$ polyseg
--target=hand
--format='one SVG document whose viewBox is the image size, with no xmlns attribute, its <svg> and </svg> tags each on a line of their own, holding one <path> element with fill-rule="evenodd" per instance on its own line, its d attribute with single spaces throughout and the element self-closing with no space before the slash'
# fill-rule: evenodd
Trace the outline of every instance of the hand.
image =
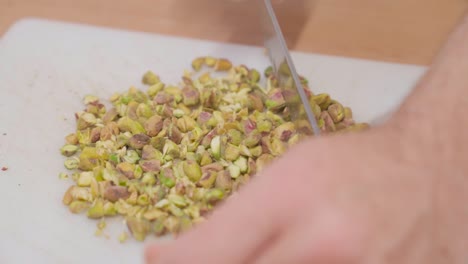
<svg viewBox="0 0 468 264">
<path fill-rule="evenodd" d="M 468 107 L 465 101 L 468 96 L 466 88 L 468 81 L 463 71 L 468 69 L 468 53 L 465 45 L 468 41 L 468 23 L 452 39 L 441 58 L 392 120 L 383 126 L 358 134 L 339 135 L 312 139 L 302 143 L 278 160 L 254 179 L 251 183 L 216 210 L 209 220 L 167 245 L 152 245 L 146 251 L 148 263 L 327 263 L 465 263 L 468 259 L 468 205 L 468 165 L 465 159 L 468 155 L 468 123 L 464 113 Z"/>
</svg>

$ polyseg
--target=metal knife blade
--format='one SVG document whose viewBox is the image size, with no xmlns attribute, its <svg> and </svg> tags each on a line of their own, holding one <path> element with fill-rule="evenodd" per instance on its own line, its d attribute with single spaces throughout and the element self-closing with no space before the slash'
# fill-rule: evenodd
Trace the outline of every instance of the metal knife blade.
<svg viewBox="0 0 468 264">
<path fill-rule="evenodd" d="M 288 50 L 285 40 L 272 5 L 271 0 L 261 0 L 265 2 L 260 16 L 264 35 L 264 44 L 269 56 L 272 66 L 280 85 L 281 90 L 293 122 L 304 120 L 308 121 L 311 131 L 315 135 L 319 135 L 320 131 L 314 114 L 312 110 L 306 94 L 302 85 L 291 57 Z"/>
</svg>

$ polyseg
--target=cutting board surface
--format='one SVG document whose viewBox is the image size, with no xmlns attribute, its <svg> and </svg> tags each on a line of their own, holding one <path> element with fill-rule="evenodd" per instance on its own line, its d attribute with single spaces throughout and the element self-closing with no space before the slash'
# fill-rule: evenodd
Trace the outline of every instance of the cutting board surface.
<svg viewBox="0 0 468 264">
<path fill-rule="evenodd" d="M 95 237 L 96 221 L 87 220 L 84 215 L 72 215 L 61 203 L 63 193 L 70 184 L 72 180 L 58 180 L 58 174 L 63 171 L 63 160 L 58 150 L 64 142 L 64 136 L 74 130 L 74 113 L 83 109 L 81 100 L 84 95 L 92 94 L 107 98 L 115 92 L 122 92 L 132 85 L 143 88 L 140 82 L 142 73 L 150 69 L 159 74 L 165 83 L 178 83 L 184 69 L 188 69 L 192 58 L 207 55 L 230 58 L 235 64 L 243 64 L 263 70 L 269 63 L 261 48 L 115 30 L 41 20 L 29 19 L 15 24 L 0 42 L 0 167 L 7 166 L 8 171 L 0 171 L 0 263 L 142 263 L 144 245 L 131 240 L 122 245 L 117 241 L 117 237 L 125 228 L 121 221 L 111 221 L 106 231 L 110 238 Z M 300 53 L 292 53 L 293 59 L 299 72 L 310 80 L 311 89 L 316 93 L 327 92 L 344 104 L 352 107 L 358 121 L 377 122 L 393 111 L 410 91 L 416 82 L 425 71 L 423 67 L 351 59 Z"/>
</svg>

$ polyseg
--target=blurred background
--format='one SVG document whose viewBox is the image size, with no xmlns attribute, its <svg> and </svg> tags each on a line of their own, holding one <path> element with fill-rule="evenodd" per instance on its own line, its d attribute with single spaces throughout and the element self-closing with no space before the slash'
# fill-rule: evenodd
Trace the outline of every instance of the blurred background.
<svg viewBox="0 0 468 264">
<path fill-rule="evenodd" d="M 278 0 L 273 3 L 290 49 L 300 51 L 422 65 L 428 65 L 440 46 L 468 8 L 468 0 L 282 0 Z M 54 19 L 124 29 L 200 38 L 219 41 L 249 44 L 259 43 L 261 37 L 255 18 L 257 14 L 255 8 L 246 0 L 0 0 L 0 36 L 17 20 L 27 17 L 36 17 Z"/>
</svg>

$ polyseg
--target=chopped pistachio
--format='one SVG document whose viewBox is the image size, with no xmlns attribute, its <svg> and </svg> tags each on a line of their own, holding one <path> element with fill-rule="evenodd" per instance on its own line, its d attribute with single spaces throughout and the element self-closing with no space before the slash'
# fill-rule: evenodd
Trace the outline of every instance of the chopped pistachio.
<svg viewBox="0 0 468 264">
<path fill-rule="evenodd" d="M 104 216 L 104 205 L 102 200 L 101 199 L 97 199 L 92 206 L 88 209 L 87 216 L 94 219 L 100 218 Z"/>
<path fill-rule="evenodd" d="M 67 144 L 73 145 L 77 145 L 79 143 L 77 135 L 73 133 L 70 134 L 65 137 L 65 141 L 66 139 Z"/>
<path fill-rule="evenodd" d="M 120 199 L 127 199 L 130 195 L 126 187 L 122 186 L 108 186 L 104 191 L 104 198 L 112 202 L 115 202 L 119 200 Z"/>
<path fill-rule="evenodd" d="M 163 155 L 167 155 L 173 157 L 171 158 L 175 158 L 179 157 L 180 153 L 180 149 L 178 145 L 170 140 L 166 140 L 163 149 Z"/>
<path fill-rule="evenodd" d="M 189 106 L 194 106 L 198 104 L 200 100 L 200 94 L 198 90 L 192 87 L 188 86 L 186 86 L 182 91 L 183 101 L 184 105 Z"/>
<path fill-rule="evenodd" d="M 160 80 L 158 76 L 154 73 L 151 71 L 149 71 L 145 73 L 142 79 L 143 84 L 150 85 L 154 85 L 160 82 Z"/>
<path fill-rule="evenodd" d="M 205 195 L 205 199 L 209 202 L 215 202 L 220 200 L 223 199 L 225 194 L 223 190 L 214 188 L 208 191 Z"/>
<path fill-rule="evenodd" d="M 200 71 L 202 67 L 205 62 L 205 58 L 204 57 L 200 57 L 195 59 L 192 61 L 192 67 L 196 72 Z"/>
<path fill-rule="evenodd" d="M 145 206 L 149 204 L 150 203 L 150 199 L 148 195 L 149 194 L 142 194 L 138 196 L 137 200 L 137 204 L 143 206 Z"/>
<path fill-rule="evenodd" d="M 232 164 L 228 166 L 228 170 L 231 177 L 234 178 L 238 178 L 240 175 L 240 168 L 237 166 L 233 164 Z"/>
<path fill-rule="evenodd" d="M 136 239 L 142 241 L 151 232 L 159 236 L 169 233 L 178 234 L 203 221 L 205 216 L 220 202 L 249 182 L 250 178 L 290 147 L 313 132 L 307 119 L 291 120 L 291 110 L 285 104 L 300 99 L 288 89 L 293 86 L 291 77 L 286 83 L 280 83 L 271 67 L 265 70 L 266 86 L 259 82 L 261 77 L 257 70 L 244 65 L 234 66 L 229 60 L 210 57 L 198 57 L 192 63 L 193 70 L 201 71 L 204 65 L 218 72 L 214 77 L 208 72 L 202 72 L 196 77 L 189 72 L 184 73 L 180 86 L 165 85 L 155 73 L 148 71 L 141 80 L 150 87 L 144 92 L 132 86 L 125 92 L 115 94 L 111 97 L 109 110 L 94 96 L 84 97 L 85 110 L 76 114 L 76 131 L 65 138 L 66 144 L 59 150 L 67 158 L 64 163 L 66 169 L 77 170 L 71 174 L 74 184 L 64 193 L 63 202 L 73 214 L 86 210 L 89 218 L 98 218 L 117 215 L 126 216 L 128 229 Z M 360 131 L 369 125 L 353 122 L 351 108 L 343 106 L 326 94 L 315 95 L 305 88 L 305 93 L 320 128 L 325 133 L 335 132 Z M 280 74 L 290 75 L 290 71 L 284 63 L 279 70 Z M 301 76 L 300 81 L 306 88 L 308 80 Z M 302 106 L 297 113 L 305 116 L 305 110 Z M 127 236 L 124 232 L 118 240 L 125 241 Z M 98 233 L 102 235 L 102 228 L 98 228 Z"/>
<path fill-rule="evenodd" d="M 271 110 L 277 110 L 283 108 L 286 104 L 286 102 L 283 96 L 281 89 L 274 89 L 269 92 L 268 98 L 265 103 L 266 107 Z"/>
<path fill-rule="evenodd" d="M 332 119 L 334 123 L 338 123 L 344 119 L 345 115 L 344 109 L 342 105 L 338 103 L 332 103 L 328 108 L 328 112 Z"/>
<path fill-rule="evenodd" d="M 150 224 L 147 220 L 135 217 L 128 217 L 126 220 L 127 226 L 130 232 L 134 238 L 138 241 L 144 241 L 147 235 L 150 230 L 151 229 Z"/>
<path fill-rule="evenodd" d="M 217 175 L 215 183 L 216 188 L 222 189 L 225 190 L 231 190 L 232 186 L 232 181 L 230 173 L 227 171 L 221 171 L 217 172 Z"/>
<path fill-rule="evenodd" d="M 59 174 L 59 179 L 68 179 L 68 174 L 62 172 L 60 173 Z"/>
<path fill-rule="evenodd" d="M 191 160 L 186 160 L 188 161 L 183 162 L 183 170 L 185 174 L 192 182 L 196 182 L 201 178 L 202 174 L 202 172 L 200 166 L 196 162 Z"/>
<path fill-rule="evenodd" d="M 115 208 L 115 207 L 114 203 L 109 202 L 105 202 L 104 205 L 103 210 L 104 208 L 104 215 L 107 216 L 112 216 L 116 215 L 117 211 Z"/>
<path fill-rule="evenodd" d="M 97 227 L 97 228 L 101 230 L 105 229 L 106 225 L 106 223 L 104 219 L 102 219 L 98 222 Z"/>
<path fill-rule="evenodd" d="M 251 154 L 251 156 L 255 157 L 259 157 L 263 152 L 263 150 L 262 146 L 258 145 L 260 146 L 257 146 L 253 148 L 249 149 L 249 150 Z"/>
<path fill-rule="evenodd" d="M 214 158 L 216 159 L 220 159 L 221 155 L 221 140 L 220 136 L 216 136 L 211 140 L 210 147 L 211 145 L 211 150 Z"/>
<path fill-rule="evenodd" d="M 156 184 L 156 178 L 154 174 L 150 172 L 145 172 L 142 177 L 141 182 L 148 185 L 152 185 Z"/>
<path fill-rule="evenodd" d="M 216 180 L 217 176 L 217 172 L 213 170 L 207 170 L 203 172 L 202 176 L 198 182 L 198 186 L 199 185 L 207 189 L 212 187 Z"/>
<path fill-rule="evenodd" d="M 274 67 L 270 66 L 266 68 L 264 72 L 265 77 L 269 78 L 270 77 L 274 75 L 273 68 Z"/>
<path fill-rule="evenodd" d="M 77 124 L 77 129 L 82 130 L 92 126 L 96 124 L 97 122 L 97 120 L 94 114 L 88 113 L 83 113 L 78 117 Z"/>
<path fill-rule="evenodd" d="M 69 204 L 69 208 L 70 212 L 75 213 L 73 214 L 78 214 L 83 212 L 90 207 L 90 204 L 88 202 L 82 201 L 74 201 Z"/>
<path fill-rule="evenodd" d="M 296 131 L 294 123 L 290 122 L 285 122 L 287 123 L 284 123 L 275 128 L 272 133 L 274 137 L 281 140 L 282 141 L 288 141 L 289 139 Z"/>
<path fill-rule="evenodd" d="M 214 70 L 219 71 L 227 71 L 231 69 L 232 68 L 232 64 L 229 60 L 222 58 L 221 58 L 217 60 L 214 66 Z"/>
<path fill-rule="evenodd" d="M 81 187 L 89 187 L 91 184 L 92 180 L 94 177 L 94 173 L 89 171 L 84 171 L 86 172 L 81 172 L 79 178 L 77 182 L 77 185 Z"/>
<path fill-rule="evenodd" d="M 227 143 L 224 155 L 224 158 L 229 161 L 233 161 L 237 159 L 239 157 L 240 153 L 240 149 L 237 147 L 233 145 Z"/>
<path fill-rule="evenodd" d="M 240 172 L 245 173 L 247 172 L 248 168 L 247 159 L 243 157 L 239 157 L 234 163 L 238 168 L 239 166 Z"/>
<path fill-rule="evenodd" d="M 70 158 L 66 160 L 65 160 L 64 164 L 65 168 L 69 169 L 70 170 L 76 169 L 78 168 L 80 163 L 78 159 L 76 158 Z"/>
<path fill-rule="evenodd" d="M 122 243 L 126 242 L 126 241 L 128 238 L 128 234 L 127 232 L 123 232 L 119 235 L 118 239 L 120 243 Z"/>
<path fill-rule="evenodd" d="M 69 157 L 75 154 L 79 149 L 79 147 L 78 146 L 69 144 L 64 146 L 60 149 L 62 155 L 68 157 Z"/>
<path fill-rule="evenodd" d="M 118 127 L 121 131 L 128 131 L 132 133 L 133 134 L 145 133 L 145 128 L 138 122 L 128 117 L 123 117 L 119 119 L 117 123 Z"/>
<path fill-rule="evenodd" d="M 144 172 L 148 172 L 155 173 L 159 172 L 160 170 L 161 165 L 159 160 L 152 159 L 154 160 L 145 160 L 140 163 L 141 166 Z"/>
<path fill-rule="evenodd" d="M 167 213 L 157 208 L 153 208 L 148 210 L 143 214 L 143 217 L 147 220 L 151 221 L 167 216 Z"/>
<path fill-rule="evenodd" d="M 331 103 L 331 99 L 329 95 L 327 94 L 319 94 L 314 96 L 313 95 L 312 100 L 313 100 L 319 105 L 322 110 L 326 110 Z"/>
<path fill-rule="evenodd" d="M 175 177 L 174 177 L 172 169 L 168 168 L 165 168 L 161 171 L 159 179 L 163 185 L 169 188 L 171 188 L 175 186 Z"/>
</svg>

